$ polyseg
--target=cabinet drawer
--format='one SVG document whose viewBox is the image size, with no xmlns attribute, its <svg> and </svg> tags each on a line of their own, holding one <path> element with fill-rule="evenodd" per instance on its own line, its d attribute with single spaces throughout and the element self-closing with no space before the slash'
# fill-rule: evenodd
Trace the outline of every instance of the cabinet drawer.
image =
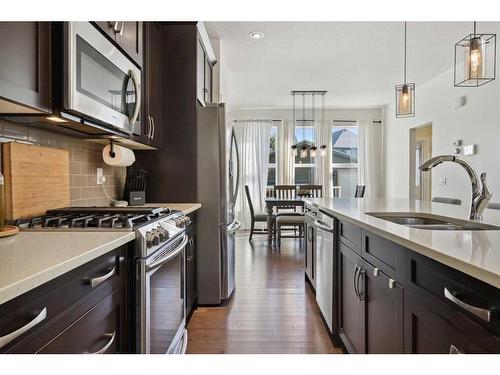
<svg viewBox="0 0 500 375">
<path fill-rule="evenodd" d="M 404 262 L 406 249 L 395 243 L 372 233 L 363 230 L 362 253 L 362 257 L 378 268 L 390 277 L 401 281 L 403 277 Z"/>
<path fill-rule="evenodd" d="M 357 227 L 358 226 L 352 224 L 345 221 L 339 221 L 339 234 L 340 240 L 343 244 L 347 246 L 353 250 L 360 255 L 361 233 L 361 228 Z"/>
<path fill-rule="evenodd" d="M 450 352 L 467 352 L 468 341 L 465 334 L 459 330 L 435 312 L 428 306 L 406 291 L 404 293 L 404 349 L 406 354 L 449 354 Z"/>
<path fill-rule="evenodd" d="M 453 324 L 467 329 L 467 333 L 476 336 L 482 340 L 484 335 L 480 326 L 500 337 L 500 318 L 498 313 L 500 306 L 500 290 L 493 287 L 463 273 L 408 250 L 406 258 L 407 273 L 406 280 L 406 288 L 418 297 L 434 307 Z"/>
<path fill-rule="evenodd" d="M 38 353 L 49 354 L 94 354 L 115 353 L 120 352 L 120 346 L 122 330 L 121 329 L 122 311 L 123 307 L 121 291 L 118 289 L 96 305 L 84 315 L 42 348 Z"/>
<path fill-rule="evenodd" d="M 10 351 L 25 339 L 27 339 L 60 318 L 67 310 L 96 293 L 108 295 L 123 284 L 123 278 L 126 274 L 126 247 L 122 247 L 100 257 L 41 286 L 19 297 L 0 306 L 0 338 L 24 327 L 38 317 L 40 321 L 18 337 L 3 346 L 0 351 Z"/>
</svg>

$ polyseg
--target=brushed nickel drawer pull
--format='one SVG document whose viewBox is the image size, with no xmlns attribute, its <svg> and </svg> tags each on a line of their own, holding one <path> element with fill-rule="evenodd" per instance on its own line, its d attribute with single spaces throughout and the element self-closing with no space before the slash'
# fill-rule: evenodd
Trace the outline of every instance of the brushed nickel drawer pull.
<svg viewBox="0 0 500 375">
<path fill-rule="evenodd" d="M 373 270 L 373 274 L 374 276 L 378 276 L 379 272 L 379 269 L 378 268 L 374 268 Z"/>
<path fill-rule="evenodd" d="M 102 283 L 108 279 L 112 276 L 116 274 L 116 266 L 114 266 L 113 269 L 104 275 L 99 277 L 91 278 L 89 281 L 90 284 L 93 289 L 95 287 Z"/>
<path fill-rule="evenodd" d="M 83 354 L 102 354 L 106 352 L 110 347 L 113 343 L 115 339 L 116 333 L 116 331 L 112 332 L 114 333 L 107 333 L 103 336 L 106 337 L 110 337 L 110 339 L 104 347 L 97 351 L 92 353 L 86 352 Z"/>
<path fill-rule="evenodd" d="M 450 354 L 465 354 L 465 352 L 459 349 L 459 348 L 452 344 L 453 345 L 450 345 L 449 355 Z"/>
<path fill-rule="evenodd" d="M 46 319 L 47 315 L 47 309 L 45 306 L 40 313 L 31 321 L 27 324 L 15 331 L 8 334 L 4 336 L 0 337 L 0 348 L 4 346 L 37 325 L 41 322 Z"/>
<path fill-rule="evenodd" d="M 445 298 L 446 298 L 467 311 L 487 322 L 490 322 L 491 316 L 491 311 L 489 310 L 470 305 L 462 301 L 456 297 L 445 287 L 444 290 L 444 294 Z"/>
</svg>

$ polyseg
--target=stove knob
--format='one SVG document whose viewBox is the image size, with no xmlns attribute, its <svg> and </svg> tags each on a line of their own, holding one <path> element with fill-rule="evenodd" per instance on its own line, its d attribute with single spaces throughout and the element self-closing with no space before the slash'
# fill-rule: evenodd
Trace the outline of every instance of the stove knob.
<svg viewBox="0 0 500 375">
<path fill-rule="evenodd" d="M 156 229 L 153 229 L 153 244 L 154 246 L 158 246 L 160 243 L 160 235 Z"/>
<path fill-rule="evenodd" d="M 154 244 L 154 237 L 155 237 L 153 233 L 148 231 L 145 236 L 146 240 L 147 247 L 152 247 Z"/>
<path fill-rule="evenodd" d="M 162 242 L 166 241 L 169 237 L 169 235 L 168 230 L 160 226 L 159 225 L 157 229 L 159 236 L 160 242 Z"/>
</svg>

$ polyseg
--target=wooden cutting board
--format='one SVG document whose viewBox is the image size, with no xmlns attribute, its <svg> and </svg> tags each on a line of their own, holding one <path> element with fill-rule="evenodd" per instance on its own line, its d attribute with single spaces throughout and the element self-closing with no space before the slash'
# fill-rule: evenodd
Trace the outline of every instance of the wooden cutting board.
<svg viewBox="0 0 500 375">
<path fill-rule="evenodd" d="M 8 219 L 14 219 L 44 214 L 45 210 L 69 206 L 70 195 L 69 190 L 69 152 L 66 150 L 12 142 L 2 144 L 3 173 L 5 178 L 5 194 L 6 214 Z"/>
</svg>

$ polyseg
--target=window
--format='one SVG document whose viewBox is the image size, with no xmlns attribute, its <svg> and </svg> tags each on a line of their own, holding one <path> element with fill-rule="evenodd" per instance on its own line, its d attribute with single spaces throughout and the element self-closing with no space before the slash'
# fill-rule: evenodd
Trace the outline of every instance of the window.
<svg viewBox="0 0 500 375">
<path fill-rule="evenodd" d="M 271 128 L 270 140 L 269 151 L 269 164 L 268 171 L 267 186 L 270 187 L 275 185 L 277 180 L 277 146 L 278 136 L 277 138 L 278 127 L 274 125 Z"/>
<path fill-rule="evenodd" d="M 331 167 L 332 173 L 332 196 L 350 197 L 354 197 L 356 185 L 358 184 L 358 171 L 359 139 L 357 122 L 338 121 L 334 121 L 332 128 L 332 163 Z"/>
<path fill-rule="evenodd" d="M 315 158 L 310 157 L 309 151 L 306 158 L 300 158 L 300 148 L 305 145 L 310 149 L 311 146 L 315 144 L 316 130 L 314 126 L 302 125 L 296 125 L 295 130 L 294 142 L 297 146 L 297 155 L 295 158 L 295 184 L 299 185 L 310 184 L 314 184 L 315 166 Z"/>
</svg>

